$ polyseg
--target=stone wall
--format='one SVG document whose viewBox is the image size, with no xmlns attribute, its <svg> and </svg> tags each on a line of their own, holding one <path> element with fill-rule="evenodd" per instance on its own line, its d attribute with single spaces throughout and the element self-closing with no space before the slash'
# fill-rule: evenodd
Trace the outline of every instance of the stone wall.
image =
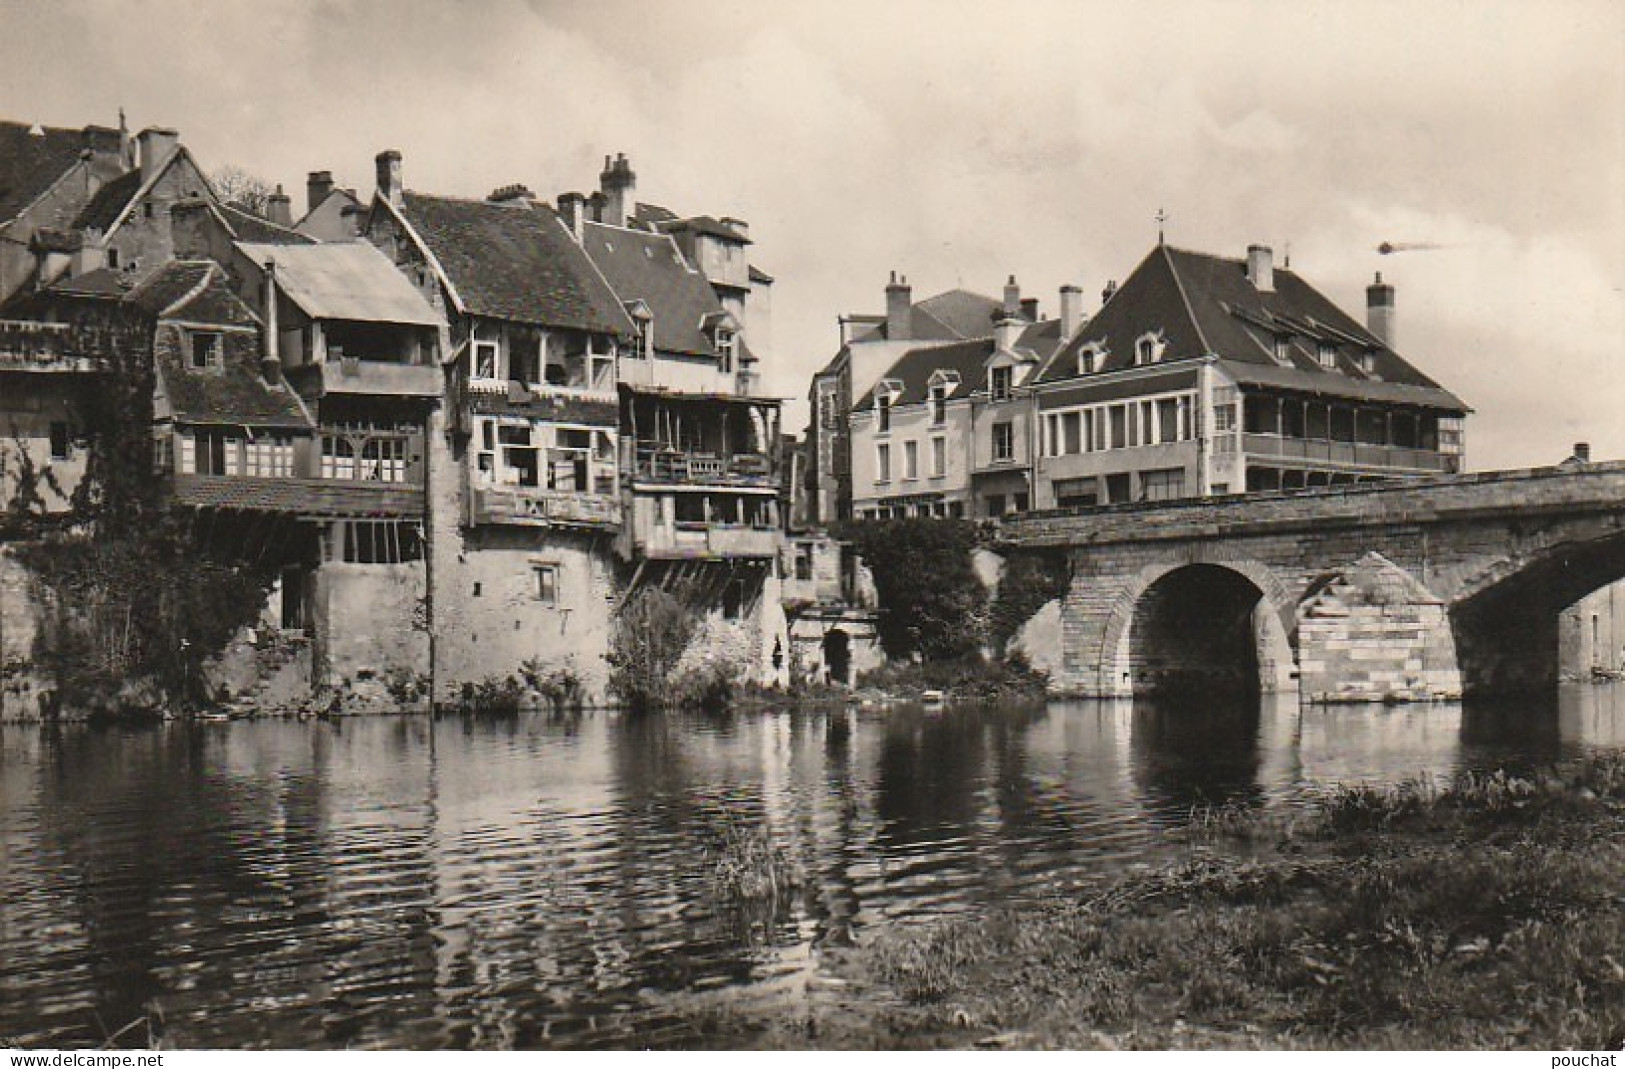
<svg viewBox="0 0 1625 1069">
<path fill-rule="evenodd" d="M 39 605 L 34 599 L 32 574 L 15 556 L 10 546 L 0 544 L 0 721 L 38 719 L 43 713 L 44 684 L 29 667 L 38 623 Z"/>
<path fill-rule="evenodd" d="M 314 573 L 312 598 L 317 640 L 315 669 L 318 682 L 334 687 L 369 680 L 384 680 L 394 675 L 427 676 L 429 665 L 429 637 L 425 612 L 426 587 L 423 561 L 396 564 L 323 563 Z"/>
</svg>

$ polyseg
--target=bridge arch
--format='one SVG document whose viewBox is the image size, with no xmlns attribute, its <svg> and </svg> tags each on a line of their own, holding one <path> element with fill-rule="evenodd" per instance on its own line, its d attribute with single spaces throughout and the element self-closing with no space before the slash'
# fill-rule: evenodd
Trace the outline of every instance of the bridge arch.
<svg viewBox="0 0 1625 1069">
<path fill-rule="evenodd" d="M 1552 694 L 1558 681 L 1560 657 L 1560 619 L 1563 611 L 1590 593 L 1625 578 L 1625 529 L 1610 522 L 1563 541 L 1520 547 L 1467 579 L 1459 588 L 1449 610 L 1465 697 L 1474 698 L 1517 698 Z"/>
<path fill-rule="evenodd" d="M 1277 574 L 1263 563 L 1247 560 L 1163 562 L 1144 567 L 1120 589 L 1107 622 L 1101 647 L 1100 679 L 1106 690 L 1125 696 L 1190 686 L 1242 686 L 1268 694 L 1296 689 L 1296 664 L 1291 635 L 1296 600 Z"/>
</svg>

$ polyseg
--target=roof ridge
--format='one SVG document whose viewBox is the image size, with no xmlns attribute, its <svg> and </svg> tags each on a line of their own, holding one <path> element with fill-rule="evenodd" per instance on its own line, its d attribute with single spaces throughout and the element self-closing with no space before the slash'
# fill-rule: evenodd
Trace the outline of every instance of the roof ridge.
<svg viewBox="0 0 1625 1069">
<path fill-rule="evenodd" d="M 518 199 L 498 202 L 482 197 L 469 197 L 452 194 L 426 193 L 417 190 L 402 190 L 403 198 L 408 195 L 426 199 L 448 201 L 497 209 L 532 211 L 536 210 L 532 202 L 524 199 Z"/>
<path fill-rule="evenodd" d="M 1158 250 L 1162 251 L 1165 262 L 1172 277 L 1183 308 L 1190 322 L 1203 351 L 1212 352 L 1212 347 L 1202 328 L 1199 320 L 1195 313 L 1183 281 L 1166 245 L 1159 244 Z"/>
</svg>

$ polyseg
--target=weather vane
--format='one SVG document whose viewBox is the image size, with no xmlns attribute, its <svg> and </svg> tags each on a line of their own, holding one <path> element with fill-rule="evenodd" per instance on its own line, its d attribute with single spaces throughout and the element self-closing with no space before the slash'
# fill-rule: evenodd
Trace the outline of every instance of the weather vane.
<svg viewBox="0 0 1625 1069">
<path fill-rule="evenodd" d="M 1160 206 L 1156 214 L 1155 219 L 1158 225 L 1158 241 L 1159 245 L 1164 244 L 1164 224 L 1168 217 L 1165 211 Z"/>
</svg>

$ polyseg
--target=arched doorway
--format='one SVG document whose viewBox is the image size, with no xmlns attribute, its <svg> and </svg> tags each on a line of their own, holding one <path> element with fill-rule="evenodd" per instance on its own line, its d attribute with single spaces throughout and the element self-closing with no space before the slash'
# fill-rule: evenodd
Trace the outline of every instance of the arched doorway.
<svg viewBox="0 0 1625 1069">
<path fill-rule="evenodd" d="M 828 681 L 844 685 L 850 685 L 852 681 L 850 677 L 851 665 L 850 637 L 846 631 L 840 628 L 834 628 L 825 634 L 822 644 L 823 657 Z"/>
</svg>

